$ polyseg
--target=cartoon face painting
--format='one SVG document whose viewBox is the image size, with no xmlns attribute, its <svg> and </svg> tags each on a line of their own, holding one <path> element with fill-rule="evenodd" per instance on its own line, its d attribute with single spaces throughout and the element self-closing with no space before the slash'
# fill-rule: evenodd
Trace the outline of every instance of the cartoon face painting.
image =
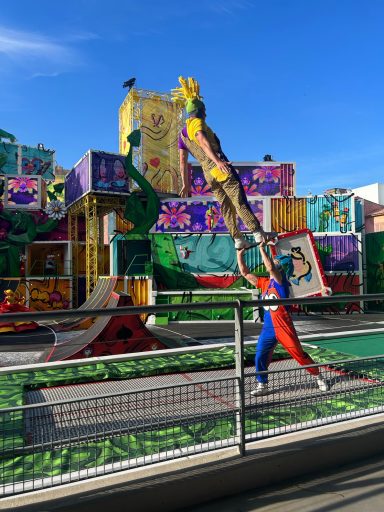
<svg viewBox="0 0 384 512">
<path fill-rule="evenodd" d="M 107 177 L 107 170 L 106 166 L 105 159 L 101 159 L 99 167 L 99 178 L 95 185 L 99 188 L 101 189 L 105 189 L 109 188 L 110 184 Z"/>
<path fill-rule="evenodd" d="M 113 180 L 111 184 L 113 187 L 122 188 L 126 186 L 127 180 L 126 172 L 122 162 L 118 159 L 116 159 L 114 163 L 113 168 L 114 175 Z"/>
</svg>

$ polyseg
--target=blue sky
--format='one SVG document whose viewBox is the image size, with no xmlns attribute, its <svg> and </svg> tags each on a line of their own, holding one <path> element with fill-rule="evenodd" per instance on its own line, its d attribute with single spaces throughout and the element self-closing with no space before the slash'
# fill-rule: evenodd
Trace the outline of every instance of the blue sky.
<svg viewBox="0 0 384 512">
<path fill-rule="evenodd" d="M 384 39 L 383 34 L 384 4 L 382 0 L 210 0 L 191 1 L 123 0 L 69 0 L 65 2 L 16 0 L 0 13 L 0 127 L 16 135 L 20 143 L 32 145 L 42 142 L 46 147 L 56 149 L 57 163 L 69 169 L 90 148 L 118 152 L 118 109 L 126 94 L 121 82 L 133 76 L 137 77 L 137 87 L 165 92 L 176 86 L 179 74 L 194 76 L 199 80 L 208 111 L 207 121 L 220 137 L 225 151 L 232 161 L 258 161 L 268 152 L 277 160 L 297 162 L 297 195 L 319 194 L 329 187 L 355 187 L 384 180 L 384 100 L 383 87 Z"/>
</svg>

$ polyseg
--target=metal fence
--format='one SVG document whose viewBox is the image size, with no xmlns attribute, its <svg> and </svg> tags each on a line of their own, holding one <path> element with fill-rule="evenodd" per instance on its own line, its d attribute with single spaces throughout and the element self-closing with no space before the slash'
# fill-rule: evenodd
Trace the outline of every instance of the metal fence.
<svg viewBox="0 0 384 512">
<path fill-rule="evenodd" d="M 384 355 L 364 358 L 339 360 L 303 367 L 291 359 L 272 362 L 267 373 L 269 380 L 268 393 L 258 396 L 251 395 L 256 386 L 254 367 L 244 367 L 244 350 L 242 313 L 243 303 L 239 301 L 230 304 L 235 310 L 235 346 L 233 363 L 230 368 L 157 375 L 100 383 L 77 384 L 75 399 L 70 387 L 43 387 L 27 390 L 25 396 L 26 405 L 0 409 L 0 493 L 4 496 L 30 491 L 186 456 L 237 445 L 240 455 L 245 453 L 247 442 L 331 423 L 383 412 Z M 321 392 L 314 377 L 307 370 L 311 368 L 320 368 L 323 379 L 329 384 L 329 390 Z M 116 313 L 122 315 L 121 309 L 145 312 L 163 307 L 149 306 L 140 308 L 119 308 Z M 198 308 L 202 305 L 181 304 L 172 308 Z M 69 366 L 80 365 L 78 361 L 59 364 Z M 293 299 L 270 301 L 282 304 Z M 194 346 L 188 351 L 195 352 L 203 349 Z M 221 302 L 204 306 L 221 307 Z M 46 313 L 39 316 L 53 316 Z M 148 354 L 142 357 L 156 357 Z"/>
</svg>

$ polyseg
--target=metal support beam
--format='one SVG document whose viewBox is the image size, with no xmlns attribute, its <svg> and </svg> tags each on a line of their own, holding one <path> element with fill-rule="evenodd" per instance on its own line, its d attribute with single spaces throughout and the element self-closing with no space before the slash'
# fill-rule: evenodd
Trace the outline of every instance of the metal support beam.
<svg viewBox="0 0 384 512">
<path fill-rule="evenodd" d="M 77 305 L 79 269 L 79 264 L 78 260 L 79 248 L 78 217 L 85 217 L 86 240 L 85 245 L 86 252 L 85 256 L 86 260 L 86 297 L 89 297 L 97 282 L 99 276 L 103 274 L 105 265 L 104 256 L 104 231 L 103 220 L 104 216 L 116 209 L 124 209 L 126 198 L 119 195 L 111 196 L 92 194 L 88 194 L 70 207 L 68 211 L 69 223 L 69 235 L 73 245 L 73 253 L 74 257 L 73 264 L 74 286 L 73 294 L 76 306 Z"/>
<path fill-rule="evenodd" d="M 79 259 L 78 228 L 78 216 L 69 211 L 68 214 L 68 231 L 69 239 L 72 244 L 72 273 L 73 277 L 72 282 L 72 307 L 74 308 L 78 307 L 78 281 L 79 263 Z"/>
<path fill-rule="evenodd" d="M 237 411 L 236 416 L 236 436 L 238 440 L 239 453 L 241 456 L 245 454 L 245 402 L 244 389 L 245 385 L 244 370 L 244 337 L 243 314 L 243 307 L 241 301 L 237 299 L 234 311 L 235 315 L 235 360 L 236 390 L 236 407 Z"/>
</svg>

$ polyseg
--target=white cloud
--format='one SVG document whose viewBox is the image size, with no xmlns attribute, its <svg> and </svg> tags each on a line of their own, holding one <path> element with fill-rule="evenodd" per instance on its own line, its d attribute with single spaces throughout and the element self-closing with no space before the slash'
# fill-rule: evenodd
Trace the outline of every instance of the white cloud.
<svg viewBox="0 0 384 512">
<path fill-rule="evenodd" d="M 26 71 L 25 78 L 30 78 L 42 76 L 57 76 L 62 73 L 71 69 L 81 63 L 81 55 L 78 49 L 74 45 L 74 43 L 96 38 L 94 34 L 83 32 L 72 34 L 59 42 L 52 38 L 40 33 L 23 31 L 0 26 L 0 59 L 2 72 L 5 73 L 17 69 L 22 69 Z"/>
</svg>

